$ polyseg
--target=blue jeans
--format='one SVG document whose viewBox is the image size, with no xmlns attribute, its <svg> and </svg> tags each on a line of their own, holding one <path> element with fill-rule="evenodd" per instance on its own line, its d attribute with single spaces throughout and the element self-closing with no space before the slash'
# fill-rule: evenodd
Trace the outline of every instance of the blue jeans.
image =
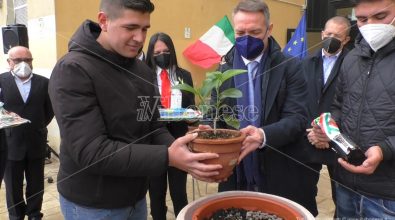
<svg viewBox="0 0 395 220">
<path fill-rule="evenodd" d="M 135 207 L 130 206 L 130 207 L 121 208 L 117 209 L 99 209 L 82 206 L 72 202 L 66 199 L 61 195 L 59 195 L 61 209 L 65 220 L 147 220 L 147 206 L 145 197 L 141 200 L 136 203 Z"/>
<path fill-rule="evenodd" d="M 361 195 L 344 187 L 339 184 L 336 184 L 336 206 L 337 216 L 340 219 L 395 219 L 395 200 L 389 200 L 377 198 Z"/>
</svg>

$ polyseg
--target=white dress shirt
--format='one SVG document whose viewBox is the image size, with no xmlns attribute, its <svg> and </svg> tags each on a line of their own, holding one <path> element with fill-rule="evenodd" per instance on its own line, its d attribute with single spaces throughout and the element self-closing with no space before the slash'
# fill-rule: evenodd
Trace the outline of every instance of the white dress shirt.
<svg viewBox="0 0 395 220">
<path fill-rule="evenodd" d="M 254 59 L 253 60 L 249 60 L 245 58 L 242 55 L 241 57 L 246 67 L 247 65 L 248 67 L 248 64 L 254 61 L 258 62 L 258 64 L 259 64 L 261 60 L 264 53 L 262 53 Z M 261 133 L 262 133 L 263 137 L 263 142 L 259 148 L 260 149 L 262 149 L 266 144 L 266 136 L 264 130 L 262 128 L 258 128 Z M 254 79 L 255 78 L 258 70 L 260 68 L 256 68 L 256 69 L 253 74 Z"/>
<path fill-rule="evenodd" d="M 30 74 L 29 78 L 23 81 L 18 77 L 11 71 L 12 75 L 13 75 L 17 86 L 22 98 L 25 104 L 29 96 L 31 88 L 31 80 L 33 76 L 33 74 Z"/>
<path fill-rule="evenodd" d="M 341 52 L 341 51 L 334 55 L 328 56 L 324 53 L 323 48 L 322 50 L 323 68 L 323 74 L 324 72 L 323 79 L 323 84 L 325 85 L 336 62 Z"/>
<path fill-rule="evenodd" d="M 180 90 L 178 89 L 171 89 L 171 94 L 170 107 L 171 109 L 180 108 L 182 107 L 182 94 Z M 158 67 L 157 67 L 156 71 L 157 75 L 157 78 L 158 88 L 161 95 L 161 85 L 162 87 L 161 74 L 162 68 Z M 173 80 L 169 79 L 172 87 L 180 83 L 176 79 L 173 83 Z M 168 69 L 165 70 L 167 71 L 169 76 L 170 76 L 170 70 Z"/>
</svg>

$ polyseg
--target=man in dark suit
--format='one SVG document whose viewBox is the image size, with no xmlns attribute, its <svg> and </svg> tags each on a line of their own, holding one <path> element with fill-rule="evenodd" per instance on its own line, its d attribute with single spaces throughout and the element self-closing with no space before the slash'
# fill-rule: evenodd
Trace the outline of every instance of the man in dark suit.
<svg viewBox="0 0 395 220">
<path fill-rule="evenodd" d="M 244 150 L 241 156 L 251 153 L 243 159 L 232 176 L 226 182 L 219 184 L 219 191 L 236 190 L 245 190 L 258 191 L 282 196 L 295 201 L 307 208 L 312 214 L 317 215 L 317 211 L 313 181 L 314 172 L 299 163 L 305 155 L 300 150 L 307 121 L 307 115 L 306 102 L 307 90 L 300 63 L 295 59 L 285 56 L 281 51 L 280 47 L 271 35 L 273 26 L 270 22 L 270 13 L 267 5 L 260 0 L 246 0 L 239 3 L 235 8 L 233 18 L 236 42 L 235 47 L 225 56 L 219 69 L 222 72 L 228 69 L 247 69 L 249 74 L 241 74 L 226 82 L 222 89 L 232 88 L 236 87 L 243 92 L 243 98 L 227 100 L 227 104 L 236 107 L 243 132 L 249 134 L 243 144 Z"/>
<path fill-rule="evenodd" d="M 5 129 L 7 147 L 8 151 L 5 175 L 6 193 L 7 204 L 9 212 L 9 217 L 16 220 L 23 219 L 27 215 L 29 219 L 42 219 L 41 209 L 43 197 L 44 183 L 44 162 L 46 153 L 47 131 L 47 126 L 54 116 L 48 93 L 48 79 L 32 73 L 32 55 L 27 47 L 17 46 L 10 49 L 8 53 L 9 57 L 7 60 L 9 64 L 10 71 L 0 75 L 0 86 L 1 90 L 0 99 L 4 104 L 5 109 L 16 113 L 32 122 L 15 127 Z M 23 184 L 24 176 L 26 179 L 26 203 L 23 196 Z"/>
<path fill-rule="evenodd" d="M 330 107 L 334 98 L 339 70 L 344 58 L 348 51 L 344 47 L 350 39 L 349 35 L 350 31 L 350 22 L 346 17 L 337 16 L 330 19 L 326 22 L 325 28 L 322 32 L 322 49 L 318 50 L 315 54 L 307 58 L 303 62 L 303 66 L 304 74 L 306 78 L 308 86 L 308 108 L 309 110 L 308 127 L 314 118 L 318 117 L 321 113 L 330 111 Z M 332 189 L 332 196 L 334 203 L 335 201 L 334 171 L 333 167 L 336 162 L 336 153 L 330 149 L 323 146 L 319 146 L 315 147 L 306 140 L 305 143 L 308 150 L 309 157 L 306 161 L 310 167 L 319 165 L 319 171 L 321 168 L 321 164 L 325 164 L 327 166 L 330 178 L 332 179 L 331 183 Z M 319 173 L 317 173 L 317 183 L 318 181 L 318 177 Z M 309 128 L 307 132 L 311 131 Z M 310 136 L 314 134 L 311 132 Z"/>
</svg>

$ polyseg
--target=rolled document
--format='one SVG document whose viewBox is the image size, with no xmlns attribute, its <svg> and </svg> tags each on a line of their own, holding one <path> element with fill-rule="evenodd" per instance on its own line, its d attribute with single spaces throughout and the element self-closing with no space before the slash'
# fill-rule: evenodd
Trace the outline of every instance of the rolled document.
<svg viewBox="0 0 395 220">
<path fill-rule="evenodd" d="M 344 135 L 340 133 L 340 131 L 336 123 L 331 118 L 331 113 L 323 113 L 315 119 L 315 124 L 319 125 L 321 129 L 335 144 L 330 146 L 338 155 L 351 164 L 358 166 L 361 165 L 366 158 L 363 151 L 351 140 Z"/>
</svg>

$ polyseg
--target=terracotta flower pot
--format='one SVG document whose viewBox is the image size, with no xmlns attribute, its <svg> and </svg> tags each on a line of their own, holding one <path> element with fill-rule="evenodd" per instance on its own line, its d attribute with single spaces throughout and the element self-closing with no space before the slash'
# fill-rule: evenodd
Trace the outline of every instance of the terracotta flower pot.
<svg viewBox="0 0 395 220">
<path fill-rule="evenodd" d="M 239 131 L 235 130 L 223 129 L 217 129 L 217 131 L 225 131 L 230 133 L 235 136 L 234 138 L 224 139 L 205 139 L 198 137 L 191 142 L 190 147 L 193 152 L 200 152 L 198 153 L 206 152 L 215 153 L 219 154 L 219 158 L 201 161 L 204 163 L 209 164 L 222 164 L 223 168 L 218 175 L 213 178 L 217 180 L 221 180 L 230 176 L 234 167 L 237 163 L 237 160 L 241 150 L 243 140 L 245 139 L 245 135 Z M 201 132 L 211 132 L 214 130 L 205 130 Z"/>
<path fill-rule="evenodd" d="M 236 208 L 241 208 L 250 211 L 260 211 L 277 215 L 277 216 L 287 220 L 314 220 L 313 215 L 306 209 L 302 206 L 288 199 L 281 197 L 269 194 L 255 192 L 241 191 L 231 191 L 227 192 L 224 192 L 211 195 L 201 198 L 189 204 L 183 208 L 177 217 L 177 220 L 183 220 L 187 219 L 198 220 L 208 219 L 212 214 L 221 209 Z"/>
</svg>

